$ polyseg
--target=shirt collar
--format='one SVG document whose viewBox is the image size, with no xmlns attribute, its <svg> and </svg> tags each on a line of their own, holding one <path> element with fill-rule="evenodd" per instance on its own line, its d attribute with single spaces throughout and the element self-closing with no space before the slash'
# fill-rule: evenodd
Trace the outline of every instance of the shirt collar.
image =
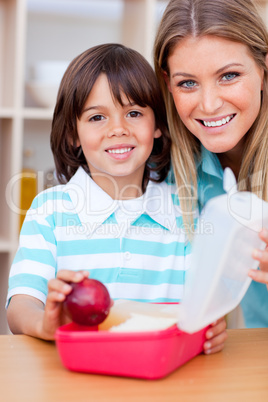
<svg viewBox="0 0 268 402">
<path fill-rule="evenodd" d="M 170 230 L 174 229 L 174 225 L 176 224 L 176 217 L 181 215 L 180 208 L 176 209 L 172 198 L 174 195 L 176 186 L 168 184 L 165 182 L 157 183 L 149 181 L 146 191 L 144 195 L 144 212 L 148 214 L 151 218 L 161 225 Z"/>
<path fill-rule="evenodd" d="M 120 206 L 120 201 L 113 199 L 95 183 L 81 166 L 66 185 L 65 190 L 69 195 L 82 224 L 88 225 L 90 228 L 95 229 L 114 213 Z M 165 182 L 160 183 L 156 183 L 149 181 L 147 188 L 143 196 L 141 203 L 138 203 L 140 209 L 139 213 L 135 213 L 135 220 L 144 213 L 148 214 L 151 218 L 166 228 L 171 230 L 176 222 L 176 215 L 179 215 L 179 209 L 177 212 L 172 200 L 172 188 L 174 191 L 174 186 L 170 185 Z"/>
<path fill-rule="evenodd" d="M 66 185 L 65 190 L 69 194 L 75 210 L 79 217 L 82 224 L 88 225 L 93 228 L 103 223 L 117 208 L 117 201 L 113 199 L 97 185 L 85 171 L 82 167 L 79 167 L 75 174 Z"/>
<path fill-rule="evenodd" d="M 209 151 L 202 145 L 201 146 L 201 157 L 199 161 L 197 163 L 197 168 L 202 170 L 203 172 L 221 179 L 223 178 L 223 170 L 219 160 L 216 154 Z"/>
</svg>

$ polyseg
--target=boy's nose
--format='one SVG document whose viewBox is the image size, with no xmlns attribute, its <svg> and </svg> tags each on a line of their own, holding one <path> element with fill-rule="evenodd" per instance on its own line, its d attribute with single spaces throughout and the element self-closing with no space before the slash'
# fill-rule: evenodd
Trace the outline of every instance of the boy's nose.
<svg viewBox="0 0 268 402">
<path fill-rule="evenodd" d="M 129 135 L 129 131 L 126 125 L 121 120 L 114 121 L 111 125 L 109 132 L 109 136 L 117 136 L 119 137 L 123 135 Z"/>
<path fill-rule="evenodd" d="M 110 131 L 109 136 L 117 136 L 119 137 L 123 135 L 128 135 L 128 130 L 122 127 L 117 127 L 119 128 L 115 128 Z"/>
</svg>

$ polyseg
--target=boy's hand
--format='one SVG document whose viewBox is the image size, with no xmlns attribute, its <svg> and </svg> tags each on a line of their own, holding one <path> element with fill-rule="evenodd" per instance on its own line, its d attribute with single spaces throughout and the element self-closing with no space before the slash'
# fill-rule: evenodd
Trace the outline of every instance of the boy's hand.
<svg viewBox="0 0 268 402">
<path fill-rule="evenodd" d="M 43 321 L 40 330 L 40 336 L 44 339 L 53 340 L 57 328 L 71 321 L 66 315 L 63 309 L 63 302 L 72 289 L 69 283 L 72 282 L 79 282 L 88 276 L 88 271 L 78 271 L 76 272 L 68 270 L 60 270 L 56 278 L 52 279 L 48 282 L 48 292 L 47 299 L 45 307 Z"/>
<path fill-rule="evenodd" d="M 206 340 L 203 346 L 205 354 L 209 354 L 214 353 L 221 351 L 224 347 L 224 343 L 227 338 L 226 326 L 226 322 L 224 317 L 223 317 L 219 319 L 214 323 L 213 323 L 206 333 Z"/>
<path fill-rule="evenodd" d="M 266 284 L 268 290 L 268 231 L 267 229 L 263 229 L 259 234 L 260 239 L 264 241 L 266 244 L 266 249 L 262 251 L 263 250 L 254 249 L 253 252 L 252 257 L 256 260 L 260 261 L 260 265 L 259 266 L 260 270 L 255 270 L 253 269 L 249 271 L 248 275 L 254 280 L 258 282 Z"/>
</svg>

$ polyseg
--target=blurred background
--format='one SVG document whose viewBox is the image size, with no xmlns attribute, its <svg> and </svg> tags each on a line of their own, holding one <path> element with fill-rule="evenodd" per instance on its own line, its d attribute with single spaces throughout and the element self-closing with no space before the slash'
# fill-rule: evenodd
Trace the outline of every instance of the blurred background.
<svg viewBox="0 0 268 402">
<path fill-rule="evenodd" d="M 118 42 L 138 50 L 152 64 L 152 49 L 156 29 L 168 1 L 152 0 L 0 0 L 0 335 L 8 332 L 5 310 L 5 303 L 9 269 L 17 247 L 19 231 L 26 212 L 37 192 L 56 184 L 54 172 L 54 164 L 49 144 L 50 128 L 57 90 L 62 76 L 69 62 L 76 56 L 91 46 L 108 42 Z M 261 15 L 268 22 L 268 0 L 258 0 Z"/>
</svg>

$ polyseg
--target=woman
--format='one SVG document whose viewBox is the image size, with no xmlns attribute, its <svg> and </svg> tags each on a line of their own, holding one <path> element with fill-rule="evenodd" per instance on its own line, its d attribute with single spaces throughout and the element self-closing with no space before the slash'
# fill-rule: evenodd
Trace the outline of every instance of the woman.
<svg viewBox="0 0 268 402">
<path fill-rule="evenodd" d="M 223 193 L 223 168 L 230 167 L 236 175 L 239 189 L 253 192 L 268 202 L 268 100 L 267 69 L 268 35 L 264 24 L 252 0 L 171 0 L 166 9 L 159 27 L 155 41 L 154 54 L 155 69 L 165 98 L 172 141 L 172 160 L 174 173 L 183 205 L 184 221 L 189 223 L 196 198 L 200 209 L 210 198 Z M 254 280 L 241 304 L 244 315 L 245 325 L 249 327 L 264 327 L 268 326 L 268 281 L 268 251 L 254 250 L 254 258 L 260 261 L 260 270 L 248 272 Z M 259 235 L 268 245 L 268 232 L 265 228 Z"/>
</svg>

